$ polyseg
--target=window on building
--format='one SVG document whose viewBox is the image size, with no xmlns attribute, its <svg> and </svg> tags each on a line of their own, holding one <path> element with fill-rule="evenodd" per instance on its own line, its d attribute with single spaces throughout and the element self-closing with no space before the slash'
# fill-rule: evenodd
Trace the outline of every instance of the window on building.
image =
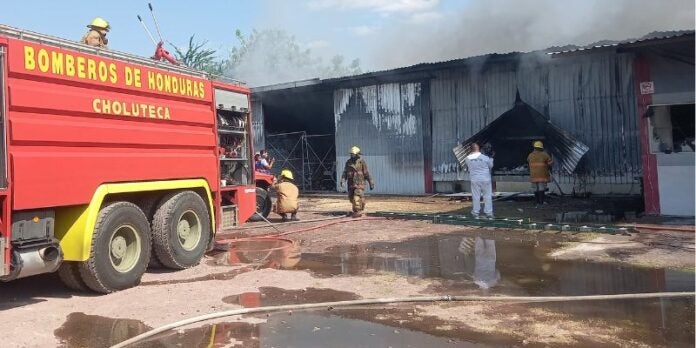
<svg viewBox="0 0 696 348">
<path fill-rule="evenodd" d="M 665 153 L 665 154 L 696 151 L 694 143 L 695 139 L 695 109 L 694 104 L 684 104 L 680 105 L 671 105 L 653 106 L 650 113 L 651 153 Z"/>
</svg>

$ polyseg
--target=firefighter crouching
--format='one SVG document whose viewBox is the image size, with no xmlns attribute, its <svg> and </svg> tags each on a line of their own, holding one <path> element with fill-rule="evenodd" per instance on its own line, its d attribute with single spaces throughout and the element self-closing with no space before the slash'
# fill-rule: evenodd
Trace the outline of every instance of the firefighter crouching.
<svg viewBox="0 0 696 348">
<path fill-rule="evenodd" d="M 299 203 L 298 205 L 299 190 L 297 186 L 293 183 L 294 179 L 292 172 L 287 169 L 281 170 L 279 181 L 272 186 L 276 190 L 277 198 L 274 208 L 274 212 L 280 215 L 283 222 L 288 221 L 288 214 L 291 215 L 290 220 L 294 221 L 298 221 L 297 214 Z"/>
<path fill-rule="evenodd" d="M 347 181 L 347 186 L 349 199 L 352 204 L 352 217 L 359 217 L 363 215 L 365 207 L 365 198 L 364 194 L 366 181 L 369 184 L 370 190 L 374 190 L 374 183 L 368 171 L 367 163 L 362 159 L 360 150 L 357 146 L 353 146 L 350 151 L 350 159 L 347 160 L 341 179 L 340 186 L 341 184 L 342 189 Z"/>
<path fill-rule="evenodd" d="M 80 42 L 91 46 L 103 48 L 107 48 L 108 40 L 106 37 L 107 34 L 110 29 L 110 25 L 107 21 L 100 17 L 95 17 L 92 21 L 87 27 L 90 29 L 83 37 Z"/>
<path fill-rule="evenodd" d="M 550 180 L 550 168 L 552 163 L 552 159 L 548 153 L 544 151 L 543 143 L 540 141 L 535 141 L 533 144 L 534 151 L 529 154 L 527 159 L 530 172 L 530 179 L 535 196 L 537 205 L 541 205 L 544 204 L 545 192 L 547 188 L 547 185 Z"/>
</svg>

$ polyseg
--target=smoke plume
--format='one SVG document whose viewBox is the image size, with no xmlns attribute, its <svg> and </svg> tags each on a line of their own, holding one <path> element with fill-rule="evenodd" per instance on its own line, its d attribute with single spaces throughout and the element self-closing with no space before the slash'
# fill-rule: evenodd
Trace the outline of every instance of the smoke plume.
<svg viewBox="0 0 696 348">
<path fill-rule="evenodd" d="M 588 0 L 570 1 L 548 0 L 474 0 L 461 11 L 432 17 L 430 21 L 417 21 L 415 16 L 396 27 L 385 29 L 383 35 L 374 38 L 370 55 L 365 61 L 378 70 L 410 65 L 425 62 L 433 62 L 493 53 L 524 52 L 571 44 L 585 45 L 604 40 L 622 40 L 630 38 L 638 38 L 655 31 L 663 31 L 693 29 L 695 5 L 693 0 Z"/>
</svg>

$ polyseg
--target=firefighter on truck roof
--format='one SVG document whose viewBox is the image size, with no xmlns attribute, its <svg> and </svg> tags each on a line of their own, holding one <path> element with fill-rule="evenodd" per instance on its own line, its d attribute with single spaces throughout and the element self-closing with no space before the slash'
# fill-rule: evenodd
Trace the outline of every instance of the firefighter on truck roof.
<svg viewBox="0 0 696 348">
<path fill-rule="evenodd" d="M 87 26 L 90 30 L 82 37 L 81 42 L 91 46 L 103 48 L 107 48 L 108 40 L 106 37 L 107 34 L 110 29 L 110 25 L 107 21 L 100 17 L 97 17 L 92 20 L 92 22 Z"/>
</svg>

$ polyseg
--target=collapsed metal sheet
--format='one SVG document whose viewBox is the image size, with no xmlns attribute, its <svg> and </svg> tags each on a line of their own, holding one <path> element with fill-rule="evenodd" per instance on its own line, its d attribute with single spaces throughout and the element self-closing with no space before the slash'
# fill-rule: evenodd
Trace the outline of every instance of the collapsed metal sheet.
<svg viewBox="0 0 696 348">
<path fill-rule="evenodd" d="M 495 120 L 471 137 L 454 148 L 453 151 L 457 159 L 462 166 L 467 155 L 471 153 L 471 147 L 472 143 L 486 144 L 496 140 L 509 137 L 514 134 L 520 139 L 526 138 L 543 140 L 545 149 L 550 152 L 555 162 L 559 164 L 562 169 L 568 173 L 573 173 L 581 159 L 588 152 L 589 147 L 575 138 L 568 132 L 554 125 L 544 116 L 522 100 L 517 92 L 515 104 L 513 108 L 502 114 Z"/>
</svg>

